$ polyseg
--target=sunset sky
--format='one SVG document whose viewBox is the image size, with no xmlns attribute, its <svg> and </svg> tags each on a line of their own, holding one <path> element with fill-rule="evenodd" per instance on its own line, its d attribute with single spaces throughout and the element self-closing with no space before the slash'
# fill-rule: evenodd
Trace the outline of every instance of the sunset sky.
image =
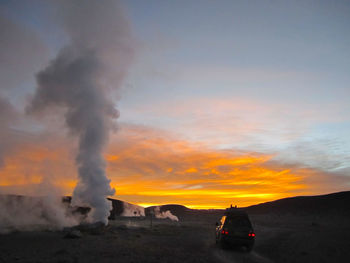
<svg viewBox="0 0 350 263">
<path fill-rule="evenodd" d="M 107 164 L 107 174 L 116 190 L 115 198 L 146 206 L 157 204 L 177 203 L 193 208 L 223 208 L 233 204 L 245 206 L 292 196 L 322 194 L 350 189 L 350 1 L 216 1 L 124 0 L 121 5 L 131 33 L 133 55 L 121 88 L 111 95 L 120 114 L 104 154 Z M 75 158 L 77 142 L 64 125 L 64 110 L 60 109 L 39 118 L 25 112 L 36 88 L 35 75 L 46 66 L 68 42 L 66 34 L 57 20 L 55 6 L 49 1 L 14 1 L 0 0 L 0 194 L 46 195 L 54 189 L 63 194 L 71 194 L 77 181 Z"/>
</svg>

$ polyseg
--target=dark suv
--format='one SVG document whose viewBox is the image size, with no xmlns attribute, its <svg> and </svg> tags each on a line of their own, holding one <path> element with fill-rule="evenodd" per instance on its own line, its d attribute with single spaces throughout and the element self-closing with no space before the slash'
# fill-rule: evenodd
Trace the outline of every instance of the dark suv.
<svg viewBox="0 0 350 263">
<path fill-rule="evenodd" d="M 255 236 L 252 225 L 246 212 L 238 208 L 228 208 L 225 213 L 225 215 L 221 218 L 220 223 L 216 223 L 216 242 L 221 244 L 224 247 L 245 246 L 249 252 L 252 250 L 254 244 Z"/>
</svg>

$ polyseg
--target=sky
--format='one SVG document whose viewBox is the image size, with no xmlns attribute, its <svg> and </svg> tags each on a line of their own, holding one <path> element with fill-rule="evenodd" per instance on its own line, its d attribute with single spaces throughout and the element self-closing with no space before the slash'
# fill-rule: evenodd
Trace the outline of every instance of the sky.
<svg viewBox="0 0 350 263">
<path fill-rule="evenodd" d="M 107 175 L 116 191 L 115 198 L 143 205 L 176 203 L 195 208 L 222 208 L 234 204 L 245 206 L 291 196 L 323 194 L 350 189 L 350 33 L 350 1 L 217 1 L 195 0 L 189 1 L 123 0 L 120 7 L 131 33 L 132 59 L 119 89 L 112 92 L 111 97 L 120 114 L 103 155 L 107 163 Z M 62 110 L 58 109 L 39 119 L 26 113 L 27 106 L 36 89 L 36 74 L 45 67 L 70 40 L 57 18 L 55 1 L 15 1 L 1 0 L 0 5 L 0 136 L 0 193 L 45 194 L 48 184 L 60 188 L 63 194 L 71 194 L 77 182 L 77 174 L 74 162 L 77 142 L 64 125 Z"/>
</svg>

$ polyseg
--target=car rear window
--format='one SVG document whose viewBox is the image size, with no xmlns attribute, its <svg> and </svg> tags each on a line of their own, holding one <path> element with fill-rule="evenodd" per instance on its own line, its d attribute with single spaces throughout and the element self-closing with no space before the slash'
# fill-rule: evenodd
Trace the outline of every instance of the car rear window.
<svg viewBox="0 0 350 263">
<path fill-rule="evenodd" d="M 225 223 L 226 224 L 230 226 L 241 226 L 246 227 L 244 226 L 251 227 L 251 223 L 247 217 L 241 216 L 236 216 L 234 217 L 227 217 Z"/>
</svg>

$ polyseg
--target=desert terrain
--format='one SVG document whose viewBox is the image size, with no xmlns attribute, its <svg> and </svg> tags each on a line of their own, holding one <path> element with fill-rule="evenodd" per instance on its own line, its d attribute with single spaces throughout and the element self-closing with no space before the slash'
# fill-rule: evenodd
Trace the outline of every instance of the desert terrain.
<svg viewBox="0 0 350 263">
<path fill-rule="evenodd" d="M 256 234 L 255 248 L 249 254 L 244 248 L 224 249 L 215 244 L 215 222 L 219 220 L 224 210 L 194 210 L 175 205 L 164 207 L 171 210 L 173 214 L 178 216 L 179 221 L 172 221 L 168 219 L 151 219 L 146 212 L 146 217 L 128 217 L 116 216 L 114 220 L 110 220 L 108 226 L 81 226 L 59 230 L 51 230 L 43 225 L 39 226 L 33 226 L 26 231 L 13 230 L 0 235 L 0 262 L 121 262 L 271 262 L 347 262 L 350 255 L 350 241 L 348 237 L 350 232 L 348 208 L 339 209 L 349 197 L 349 192 L 328 196 L 320 201 L 315 197 L 309 201 L 313 204 L 309 210 L 319 208 L 321 202 L 329 212 L 315 214 L 310 212 L 305 208 L 299 214 L 291 208 L 290 212 L 275 207 L 281 204 L 281 200 L 247 208 Z M 293 199 L 282 202 L 289 202 L 291 207 L 305 205 L 308 201 L 297 199 Z M 335 210 L 327 209 L 327 201 Z"/>
</svg>

